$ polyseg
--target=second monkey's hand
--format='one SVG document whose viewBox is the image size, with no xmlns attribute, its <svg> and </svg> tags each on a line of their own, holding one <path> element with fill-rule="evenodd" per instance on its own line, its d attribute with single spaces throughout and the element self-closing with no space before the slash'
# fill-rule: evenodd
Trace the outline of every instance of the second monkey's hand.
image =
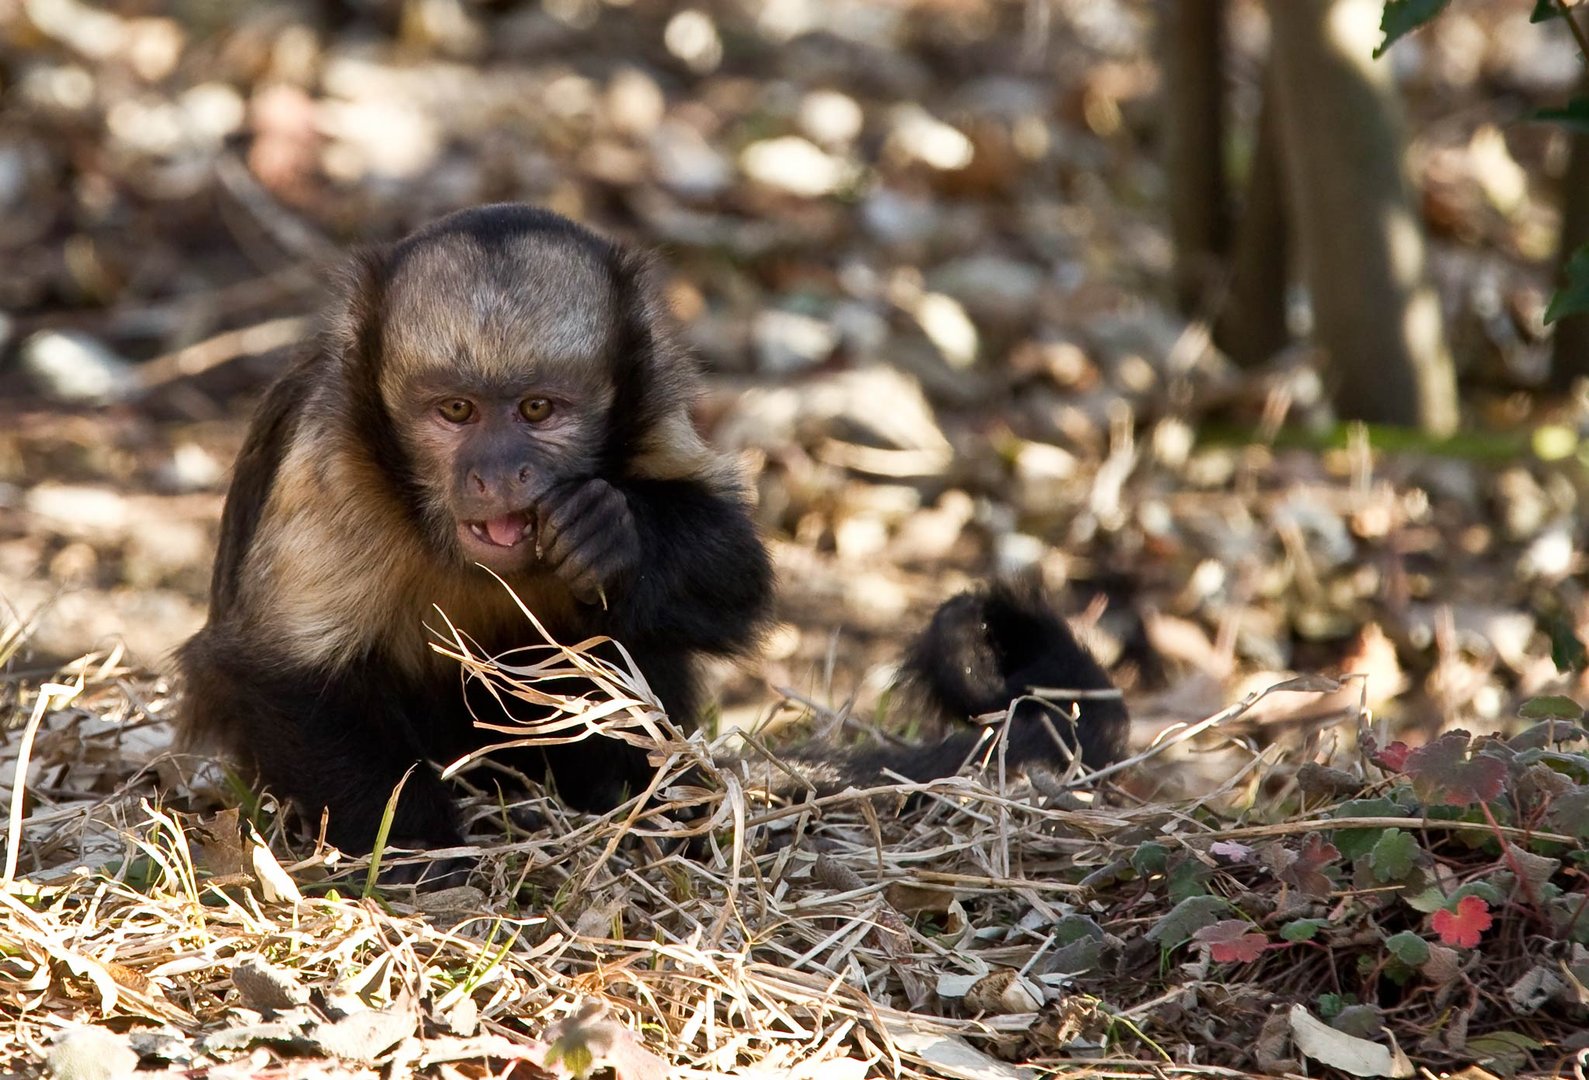
<svg viewBox="0 0 1589 1080">
<path fill-rule="evenodd" d="M 537 542 L 542 563 L 558 576 L 580 602 L 605 605 L 615 585 L 628 576 L 639 563 L 640 543 L 635 519 L 624 494 L 601 478 L 564 483 L 550 490 L 537 504 Z"/>
</svg>

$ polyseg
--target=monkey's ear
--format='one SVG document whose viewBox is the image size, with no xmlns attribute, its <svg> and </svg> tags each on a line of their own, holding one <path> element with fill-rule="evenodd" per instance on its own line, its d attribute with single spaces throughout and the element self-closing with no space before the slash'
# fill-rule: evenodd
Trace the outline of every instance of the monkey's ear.
<svg viewBox="0 0 1589 1080">
<path fill-rule="evenodd" d="M 681 341 L 676 322 L 664 294 L 664 274 L 658 261 L 645 252 L 616 247 L 613 267 L 618 284 L 625 340 L 616 353 L 614 416 L 620 418 L 619 440 L 622 448 L 618 455 L 633 475 L 653 479 L 693 478 L 724 490 L 737 486 L 732 465 L 711 450 L 694 427 L 691 411 L 699 390 L 695 365 Z"/>
<path fill-rule="evenodd" d="M 325 331 L 330 354 L 346 362 L 367 362 L 378 354 L 378 333 L 380 310 L 389 271 L 388 258 L 384 250 L 375 247 L 355 251 L 338 269 L 334 277 L 335 301 L 331 306 Z"/>
<path fill-rule="evenodd" d="M 647 251 L 622 247 L 616 249 L 615 270 L 625 294 L 626 305 L 632 309 L 629 313 L 648 335 L 660 339 L 658 345 L 674 345 L 677 337 L 677 322 L 665 297 L 665 270 L 660 260 Z"/>
</svg>

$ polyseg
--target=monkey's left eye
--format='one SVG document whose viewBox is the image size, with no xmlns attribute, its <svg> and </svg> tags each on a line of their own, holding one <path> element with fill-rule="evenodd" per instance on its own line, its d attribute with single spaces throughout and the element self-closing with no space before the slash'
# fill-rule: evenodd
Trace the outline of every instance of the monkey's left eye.
<svg viewBox="0 0 1589 1080">
<path fill-rule="evenodd" d="M 465 423 L 473 417 L 475 409 L 472 403 L 464 399 L 451 399 L 442 402 L 438 407 L 438 411 L 442 418 L 452 423 L 459 424 Z"/>
<path fill-rule="evenodd" d="M 553 413 L 553 403 L 547 399 L 541 398 L 530 398 L 522 402 L 520 406 L 520 414 L 529 422 L 540 422 L 545 420 Z"/>
</svg>

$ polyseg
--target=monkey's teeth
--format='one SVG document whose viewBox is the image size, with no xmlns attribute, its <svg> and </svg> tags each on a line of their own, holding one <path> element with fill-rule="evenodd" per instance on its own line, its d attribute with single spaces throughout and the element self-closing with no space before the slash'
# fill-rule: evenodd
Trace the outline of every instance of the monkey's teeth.
<svg viewBox="0 0 1589 1080">
<path fill-rule="evenodd" d="M 520 544 L 528 533 L 527 517 L 520 512 L 468 523 L 472 535 L 479 540 L 498 548 L 513 548 Z"/>
</svg>

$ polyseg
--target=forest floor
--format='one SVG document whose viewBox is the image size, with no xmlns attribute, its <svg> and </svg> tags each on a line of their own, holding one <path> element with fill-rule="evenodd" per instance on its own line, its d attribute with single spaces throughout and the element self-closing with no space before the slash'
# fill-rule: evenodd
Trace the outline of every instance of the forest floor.
<svg viewBox="0 0 1589 1080">
<path fill-rule="evenodd" d="M 1589 405 L 1539 394 L 1559 143 L 1519 117 L 1564 95 L 1577 74 L 1570 44 L 1503 2 L 1469 2 L 1396 54 L 1415 134 L 1411 156 L 1454 345 L 1464 362 L 1467 427 L 1448 442 L 1335 424 L 1305 348 L 1239 371 L 1170 302 L 1150 6 L 1116 2 L 665 5 L 658 3 L 197 5 L 169 18 L 140 4 L 0 3 L 0 716 L 0 787 L 9 813 L 0 899 L 0 1073 L 48 1069 L 51 1076 L 566 1076 L 939 1076 L 1319 1074 L 1568 1075 L 1589 1053 L 1589 771 L 1571 651 L 1589 632 L 1583 560 Z M 659 744 L 670 769 L 701 759 L 708 744 L 756 755 L 792 740 L 932 734 L 887 688 L 902 644 L 941 599 L 994 573 L 1039 573 L 1127 693 L 1138 760 L 1103 779 L 979 775 L 788 805 L 760 801 L 733 772 L 708 771 L 709 815 L 576 815 L 541 797 L 534 831 L 482 796 L 473 805 L 471 883 L 439 894 L 367 887 L 362 865 L 297 834 L 171 742 L 168 653 L 200 624 L 226 477 L 259 390 L 312 328 L 329 264 L 352 243 L 389 238 L 458 205 L 509 198 L 533 200 L 660 251 L 672 274 L 668 293 L 707 375 L 700 426 L 747 464 L 781 579 L 777 626 L 755 660 L 712 672 L 722 707 L 716 731 Z M 1250 126 L 1263 55 L 1261 7 L 1233 4 L 1232 114 Z"/>
</svg>

